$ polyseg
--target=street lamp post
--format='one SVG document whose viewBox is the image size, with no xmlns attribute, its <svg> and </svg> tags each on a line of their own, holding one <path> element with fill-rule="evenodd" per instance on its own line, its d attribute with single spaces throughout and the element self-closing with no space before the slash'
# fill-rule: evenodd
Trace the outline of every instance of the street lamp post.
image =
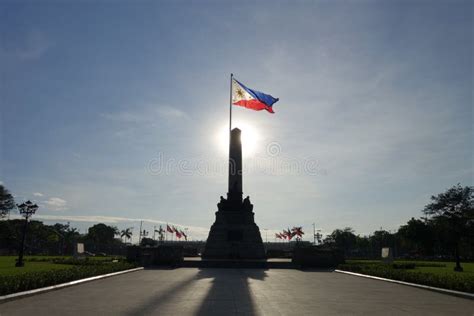
<svg viewBox="0 0 474 316">
<path fill-rule="evenodd" d="M 140 244 L 141 246 L 141 241 L 148 236 L 149 232 L 144 229 L 142 229 L 144 230 L 140 232 Z"/>
<path fill-rule="evenodd" d="M 21 215 L 25 217 L 25 221 L 23 230 L 23 234 L 20 248 L 19 253 L 18 261 L 17 261 L 15 266 L 18 267 L 23 267 L 24 265 L 23 258 L 24 250 L 24 246 L 26 238 L 27 229 L 28 223 L 28 219 L 37 211 L 38 207 L 37 205 L 28 200 L 28 201 L 17 206 Z"/>
</svg>

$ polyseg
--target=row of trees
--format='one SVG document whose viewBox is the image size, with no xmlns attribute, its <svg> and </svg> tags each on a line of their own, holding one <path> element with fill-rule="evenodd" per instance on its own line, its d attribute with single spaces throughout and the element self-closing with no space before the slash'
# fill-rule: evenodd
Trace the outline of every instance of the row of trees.
<svg viewBox="0 0 474 316">
<path fill-rule="evenodd" d="M 95 253 L 117 254 L 121 253 L 125 245 L 120 238 L 116 238 L 119 233 L 116 227 L 106 225 L 101 223 L 91 226 L 85 234 L 80 234 L 76 228 L 71 227 L 69 223 L 65 224 L 57 223 L 53 225 L 47 225 L 40 221 L 35 220 L 31 220 L 28 227 L 28 232 L 26 236 L 25 247 L 26 254 L 68 255 L 72 255 L 74 251 L 74 245 L 78 242 L 84 243 L 86 250 Z M 24 220 L 16 219 L 0 221 L 0 254 L 16 254 L 20 246 L 21 239 Z"/>
<path fill-rule="evenodd" d="M 26 252 L 32 254 L 72 254 L 74 250 L 74 244 L 78 242 L 84 243 L 87 251 L 93 252 L 116 253 L 121 251 L 124 245 L 124 241 L 131 241 L 132 235 L 132 229 L 128 228 L 120 231 L 115 227 L 100 223 L 89 228 L 87 234 L 80 234 L 76 228 L 71 227 L 69 223 L 65 224 L 57 223 L 53 225 L 47 225 L 40 221 L 34 220 L 30 220 L 28 227 L 28 233 L 26 236 Z M 17 252 L 20 246 L 22 234 L 22 228 L 24 224 L 24 220 L 20 219 L 14 219 L 0 221 L 0 254 L 13 254 Z M 12 195 L 3 185 L 0 185 L 0 219 L 9 218 L 9 214 L 16 209 L 16 204 Z"/>
<path fill-rule="evenodd" d="M 396 232 L 391 232 L 379 230 L 368 236 L 356 235 L 352 228 L 336 229 L 324 240 L 324 244 L 332 244 L 344 250 L 346 257 L 379 258 L 381 247 L 392 247 L 396 256 L 411 258 L 428 258 L 449 259 L 454 258 L 456 262 L 456 270 L 462 270 L 460 263 L 462 257 L 469 260 L 474 260 L 474 204 L 472 187 L 462 187 L 459 183 L 445 192 L 431 197 L 431 202 L 421 211 L 425 216 L 418 219 L 412 218 Z"/>
</svg>

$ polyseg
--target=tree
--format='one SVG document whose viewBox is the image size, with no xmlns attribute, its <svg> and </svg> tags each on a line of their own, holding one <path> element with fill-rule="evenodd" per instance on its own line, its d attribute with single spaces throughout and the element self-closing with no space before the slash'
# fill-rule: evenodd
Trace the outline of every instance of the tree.
<svg viewBox="0 0 474 316">
<path fill-rule="evenodd" d="M 117 228 L 113 226 L 109 226 L 102 223 L 101 223 L 94 225 L 88 229 L 88 233 L 87 235 L 88 239 L 89 239 L 95 243 L 100 244 L 112 244 L 114 241 L 114 237 L 118 234 L 118 230 Z"/>
<path fill-rule="evenodd" d="M 358 257 L 363 258 L 361 257 L 368 258 L 373 256 L 372 246 L 371 248 L 371 246 L 369 237 L 357 235 L 355 241 L 355 255 Z"/>
<path fill-rule="evenodd" d="M 70 226 L 69 222 L 66 224 L 57 223 L 51 226 L 49 226 L 51 231 L 54 231 L 56 235 L 60 237 L 60 253 L 72 253 L 74 249 L 74 245 L 76 241 L 81 237 L 77 229 Z"/>
<path fill-rule="evenodd" d="M 132 236 L 132 230 L 131 228 L 127 228 L 123 230 L 120 233 L 120 237 L 123 238 L 125 237 L 125 242 L 127 239 L 130 240 Z"/>
<path fill-rule="evenodd" d="M 15 202 L 13 197 L 7 189 L 2 185 L 0 185 L 0 218 L 3 218 L 7 216 L 10 212 L 12 210 L 15 208 Z"/>
<path fill-rule="evenodd" d="M 455 271 L 463 271 L 460 262 L 460 247 L 463 240 L 469 238 L 474 228 L 474 206 L 473 187 L 462 187 L 459 183 L 443 193 L 431 197 L 432 203 L 425 206 L 423 213 L 432 217 L 430 219 L 440 230 L 445 232 L 446 241 L 450 246 L 454 254 L 456 262 Z"/>
<path fill-rule="evenodd" d="M 17 220 L 10 220 L 8 221 L 0 220 L 0 249 L 7 254 L 12 255 L 16 253 L 18 249 L 21 236 L 20 231 L 21 233 L 21 225 L 24 224 L 22 220 L 15 219 Z"/>
<path fill-rule="evenodd" d="M 331 235 L 328 236 L 327 241 L 332 242 L 336 245 L 339 249 L 344 250 L 345 255 L 348 255 L 353 249 L 356 242 L 356 236 L 353 229 L 349 227 L 347 227 L 343 229 L 337 229 L 332 232 Z"/>
<path fill-rule="evenodd" d="M 79 237 L 79 233 L 74 229 L 62 224 L 46 225 L 42 221 L 31 220 L 28 225 L 28 234 L 26 235 L 25 248 L 26 253 L 33 254 L 55 255 L 62 254 L 67 252 L 72 254 L 74 239 Z M 0 249 L 10 254 L 15 254 L 19 248 L 21 240 L 24 223 L 24 219 L 13 219 L 8 221 L 0 221 Z M 60 229 L 67 227 L 67 229 Z"/>
<path fill-rule="evenodd" d="M 434 247 L 435 236 L 433 228 L 431 224 L 425 220 L 419 219 L 411 218 L 406 225 L 401 226 L 397 233 L 398 237 L 400 238 L 403 243 L 403 245 L 411 251 L 415 252 L 416 254 L 429 255 L 433 253 Z"/>
</svg>

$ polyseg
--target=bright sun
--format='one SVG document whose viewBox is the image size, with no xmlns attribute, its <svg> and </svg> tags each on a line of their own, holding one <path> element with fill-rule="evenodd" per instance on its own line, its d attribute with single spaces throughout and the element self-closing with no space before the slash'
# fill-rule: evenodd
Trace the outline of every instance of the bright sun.
<svg viewBox="0 0 474 316">
<path fill-rule="evenodd" d="M 244 158 L 253 156 L 255 154 L 260 138 L 258 131 L 251 125 L 244 123 L 236 123 L 232 128 L 239 128 L 242 132 L 241 136 L 242 146 L 242 153 Z M 222 153 L 227 155 L 229 150 L 229 126 L 225 125 L 220 128 L 217 133 L 217 142 L 219 149 Z"/>
</svg>

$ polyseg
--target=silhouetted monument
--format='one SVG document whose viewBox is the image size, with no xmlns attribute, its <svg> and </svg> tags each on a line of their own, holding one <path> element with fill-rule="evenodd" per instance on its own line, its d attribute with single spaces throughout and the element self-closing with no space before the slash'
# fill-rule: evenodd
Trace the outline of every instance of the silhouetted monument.
<svg viewBox="0 0 474 316">
<path fill-rule="evenodd" d="M 221 196 L 220 201 L 217 205 L 218 209 L 215 222 L 211 227 L 204 251 L 202 255 L 203 259 L 265 259 L 265 251 L 259 229 L 254 220 L 253 206 L 248 195 L 244 200 L 242 197 L 243 193 L 242 176 L 242 154 L 241 133 L 240 129 L 236 128 L 231 131 L 229 158 L 229 178 L 227 200 Z"/>
</svg>

